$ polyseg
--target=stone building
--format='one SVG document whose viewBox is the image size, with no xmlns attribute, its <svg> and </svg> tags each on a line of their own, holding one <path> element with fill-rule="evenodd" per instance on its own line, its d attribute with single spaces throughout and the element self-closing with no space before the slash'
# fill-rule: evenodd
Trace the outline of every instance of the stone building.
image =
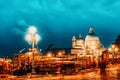
<svg viewBox="0 0 120 80">
<path fill-rule="evenodd" d="M 97 57 L 101 55 L 103 50 L 104 50 L 104 48 L 100 42 L 100 40 L 98 36 L 96 34 L 93 28 L 91 26 L 88 34 L 85 38 L 85 40 L 83 39 L 81 33 L 78 37 L 78 40 L 74 35 L 72 38 L 72 45 L 71 54 L 76 54 L 82 56 L 89 56 L 96 57 L 97 55 Z"/>
</svg>

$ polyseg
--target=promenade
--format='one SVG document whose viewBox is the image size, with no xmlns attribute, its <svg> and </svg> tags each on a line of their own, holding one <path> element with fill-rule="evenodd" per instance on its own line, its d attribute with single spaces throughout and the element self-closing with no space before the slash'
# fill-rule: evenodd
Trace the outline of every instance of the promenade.
<svg viewBox="0 0 120 80">
<path fill-rule="evenodd" d="M 106 73 L 104 74 L 100 74 L 100 69 L 99 68 L 91 69 L 82 70 L 77 73 L 78 74 L 70 75 L 61 75 L 63 74 L 53 75 L 50 74 L 46 75 L 32 75 L 30 74 L 22 76 L 18 76 L 10 80 L 120 80 L 120 64 L 116 64 L 114 65 L 108 65 L 106 69 Z M 6 80 L 4 77 L 4 79 L 1 78 L 0 80 L 4 80 L 5 79 Z"/>
</svg>

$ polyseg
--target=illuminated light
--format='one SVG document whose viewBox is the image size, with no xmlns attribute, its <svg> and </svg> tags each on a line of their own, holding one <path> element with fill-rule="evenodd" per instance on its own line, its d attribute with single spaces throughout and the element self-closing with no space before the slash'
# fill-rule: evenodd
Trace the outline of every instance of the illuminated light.
<svg viewBox="0 0 120 80">
<path fill-rule="evenodd" d="M 7 63 L 8 63 L 8 60 L 4 61 Z"/>
<path fill-rule="evenodd" d="M 25 38 L 29 43 L 31 41 L 31 37 L 33 37 L 29 34 L 26 34 Z"/>
<path fill-rule="evenodd" d="M 96 43 L 93 42 L 90 44 L 94 45 Z"/>
<path fill-rule="evenodd" d="M 47 55 L 48 57 L 52 57 L 52 53 L 48 53 Z"/>
<path fill-rule="evenodd" d="M 110 46 L 113 48 L 115 48 L 115 45 Z"/>
<path fill-rule="evenodd" d="M 91 49 L 95 49 L 95 46 L 91 46 Z"/>
<path fill-rule="evenodd" d="M 65 53 L 61 51 L 57 53 L 58 58 L 59 57 L 62 57 L 64 54 Z"/>
<path fill-rule="evenodd" d="M 34 44 L 38 44 L 38 40 L 39 41 L 41 37 L 35 32 L 37 32 L 37 28 L 34 26 L 30 26 L 28 29 L 28 31 L 25 37 L 25 39 L 29 42 L 27 43 L 32 44 L 33 48 L 34 46 Z"/>
<path fill-rule="evenodd" d="M 80 56 L 80 53 L 78 53 L 77 56 Z"/>
<path fill-rule="evenodd" d="M 29 52 L 28 55 L 31 56 L 32 54 L 33 53 Z"/>
<path fill-rule="evenodd" d="M 35 34 L 37 32 L 37 28 L 34 26 L 30 26 L 28 29 L 28 33 L 33 34 Z"/>
<path fill-rule="evenodd" d="M 62 53 L 60 52 L 57 54 L 60 56 L 62 56 Z"/>
<path fill-rule="evenodd" d="M 111 53 L 112 49 L 111 48 L 108 49 Z"/>
<path fill-rule="evenodd" d="M 37 44 L 40 39 L 40 37 L 37 33 L 35 36 L 35 43 Z"/>
<path fill-rule="evenodd" d="M 115 48 L 115 52 L 116 52 L 120 49 L 117 48 Z"/>
</svg>

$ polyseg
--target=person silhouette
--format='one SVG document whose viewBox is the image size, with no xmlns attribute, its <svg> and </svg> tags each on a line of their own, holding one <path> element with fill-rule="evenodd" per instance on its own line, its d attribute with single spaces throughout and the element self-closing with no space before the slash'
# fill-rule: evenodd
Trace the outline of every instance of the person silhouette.
<svg viewBox="0 0 120 80">
<path fill-rule="evenodd" d="M 103 61 L 99 62 L 99 65 L 98 63 L 100 70 L 100 74 L 106 74 L 105 67 L 106 69 L 106 65 L 105 61 L 101 60 Z"/>
</svg>

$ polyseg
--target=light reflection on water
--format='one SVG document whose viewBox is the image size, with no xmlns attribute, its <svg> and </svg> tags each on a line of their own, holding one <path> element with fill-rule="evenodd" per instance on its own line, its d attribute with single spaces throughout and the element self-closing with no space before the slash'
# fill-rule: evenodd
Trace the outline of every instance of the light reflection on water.
<svg viewBox="0 0 120 80">
<path fill-rule="evenodd" d="M 114 68 L 106 69 L 106 73 L 104 74 L 100 74 L 100 70 L 96 71 L 98 72 L 93 72 L 82 74 L 73 75 L 69 76 L 63 76 L 60 78 L 55 80 L 120 80 L 120 68 L 116 67 Z"/>
<path fill-rule="evenodd" d="M 100 74 L 100 70 L 99 69 L 96 71 L 95 71 L 91 69 L 91 72 L 88 72 L 86 71 L 82 73 L 81 71 L 79 74 L 73 75 L 61 75 L 63 74 L 57 75 L 48 75 L 50 74 L 42 76 L 41 76 L 38 78 L 30 78 L 30 76 L 23 79 L 24 80 L 25 79 L 26 80 L 30 79 L 28 80 L 120 80 L 120 67 L 116 66 L 118 67 L 110 68 L 108 69 L 107 67 L 106 72 L 105 74 Z"/>
</svg>

